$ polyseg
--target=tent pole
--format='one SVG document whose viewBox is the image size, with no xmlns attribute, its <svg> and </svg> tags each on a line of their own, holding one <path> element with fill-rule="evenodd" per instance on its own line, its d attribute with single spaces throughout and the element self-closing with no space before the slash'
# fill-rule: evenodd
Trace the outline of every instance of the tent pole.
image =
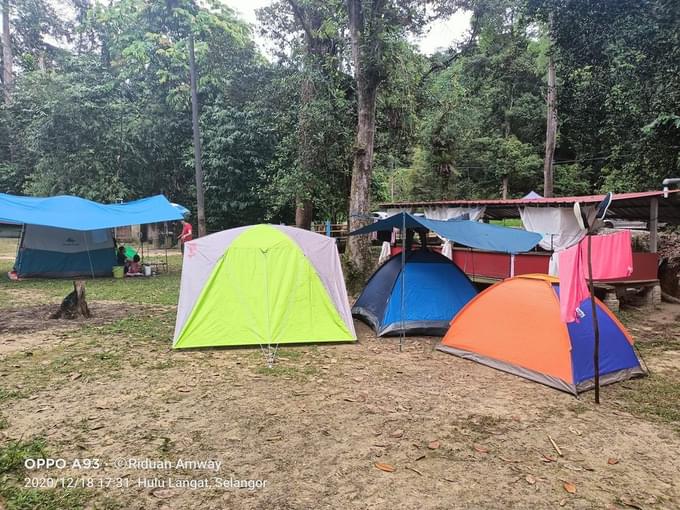
<svg viewBox="0 0 680 510">
<path fill-rule="evenodd" d="M 86 247 L 86 249 L 88 256 L 89 263 L 91 271 L 92 278 L 95 279 L 95 275 L 93 266 L 90 252 L 89 247 L 87 240 L 87 232 L 89 231 L 83 231 L 83 236 Z"/>
<path fill-rule="evenodd" d="M 23 243 L 25 232 L 25 230 L 26 224 L 22 224 L 21 229 L 20 236 L 17 243 L 15 258 L 15 262 L 13 268 L 13 270 L 17 272 L 17 276 L 19 272 L 19 271 L 17 267 L 16 266 L 19 259 L 19 257 Z"/>
<path fill-rule="evenodd" d="M 404 306 L 405 308 L 405 274 L 406 246 L 406 213 L 402 212 L 402 239 L 401 274 L 401 294 L 400 298 L 401 300 L 400 305 L 401 331 L 399 345 L 399 351 L 402 352 L 405 335 Z"/>
<path fill-rule="evenodd" d="M 596 300 L 594 291 L 594 287 L 592 267 L 592 234 L 588 233 L 588 264 L 590 300 L 591 302 L 594 339 L 594 351 L 593 353 L 594 369 L 595 401 L 598 405 L 600 403 L 599 358 L 599 348 L 600 338 L 599 325 L 597 319 L 597 311 Z"/>
</svg>

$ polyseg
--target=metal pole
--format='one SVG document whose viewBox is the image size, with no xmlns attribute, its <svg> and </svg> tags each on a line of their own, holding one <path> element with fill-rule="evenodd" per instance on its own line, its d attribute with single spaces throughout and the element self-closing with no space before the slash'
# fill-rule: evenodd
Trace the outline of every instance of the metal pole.
<svg viewBox="0 0 680 510">
<path fill-rule="evenodd" d="M 658 249 L 658 204 L 659 206 L 658 198 L 652 198 L 650 204 L 650 219 L 648 227 L 650 234 L 650 239 L 649 248 L 651 253 L 657 253 Z"/>
<path fill-rule="evenodd" d="M 600 388 L 599 365 L 599 348 L 600 338 L 599 325 L 597 319 L 597 311 L 592 268 L 592 235 L 588 232 L 588 263 L 589 283 L 590 297 L 592 312 L 592 317 L 594 337 L 594 350 L 593 354 L 594 368 L 595 401 L 598 405 L 600 402 Z"/>
<path fill-rule="evenodd" d="M 400 305 L 401 327 L 401 331 L 399 345 L 399 351 L 402 352 L 405 335 L 405 323 L 404 319 L 405 297 L 405 272 L 406 250 L 406 213 L 402 212 L 402 242 L 401 265 L 401 295 L 400 297 L 401 301 Z"/>
</svg>

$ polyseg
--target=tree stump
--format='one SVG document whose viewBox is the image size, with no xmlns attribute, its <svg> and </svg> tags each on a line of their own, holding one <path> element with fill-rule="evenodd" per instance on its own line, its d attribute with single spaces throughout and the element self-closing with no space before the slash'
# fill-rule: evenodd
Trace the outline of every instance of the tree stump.
<svg viewBox="0 0 680 510">
<path fill-rule="evenodd" d="M 81 280 L 73 281 L 74 290 L 67 295 L 63 300 L 59 309 L 50 316 L 51 319 L 58 319 L 62 318 L 71 319 L 78 317 L 91 318 L 91 313 L 87 304 L 85 293 L 85 282 Z"/>
</svg>

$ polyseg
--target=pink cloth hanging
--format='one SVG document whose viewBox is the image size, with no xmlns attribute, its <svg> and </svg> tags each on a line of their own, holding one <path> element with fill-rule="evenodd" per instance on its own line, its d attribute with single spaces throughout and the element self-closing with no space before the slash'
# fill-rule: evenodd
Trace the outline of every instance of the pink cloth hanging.
<svg viewBox="0 0 680 510">
<path fill-rule="evenodd" d="M 590 296 L 587 280 L 588 276 L 588 239 L 586 235 L 577 245 L 559 253 L 560 293 L 560 311 L 562 321 L 566 323 L 578 321 L 578 308 L 582 301 Z M 633 272 L 632 251 L 632 237 L 629 229 L 613 234 L 597 236 L 592 236 L 592 267 L 594 280 L 603 280 L 629 277 Z"/>
</svg>

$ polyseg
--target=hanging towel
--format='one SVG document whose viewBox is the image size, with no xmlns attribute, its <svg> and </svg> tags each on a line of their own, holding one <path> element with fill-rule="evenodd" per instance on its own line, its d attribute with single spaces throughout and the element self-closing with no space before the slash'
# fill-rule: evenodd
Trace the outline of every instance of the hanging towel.
<svg viewBox="0 0 680 510">
<path fill-rule="evenodd" d="M 390 258 L 391 254 L 391 243 L 386 241 L 382 243 L 382 245 L 381 252 L 379 258 L 379 265 L 383 264 L 386 261 Z"/>
<path fill-rule="evenodd" d="M 587 280 L 588 276 L 588 238 L 586 237 L 576 245 L 559 253 L 560 283 L 560 312 L 562 321 L 566 323 L 577 321 L 579 313 L 578 307 L 583 300 L 590 296 Z M 592 236 L 592 267 L 594 280 L 602 280 L 629 277 L 633 270 L 632 255 L 632 237 L 629 229 L 609 235 Z"/>
<path fill-rule="evenodd" d="M 445 241 L 442 245 L 441 254 L 451 260 L 453 260 L 452 243 L 449 241 Z"/>
</svg>

